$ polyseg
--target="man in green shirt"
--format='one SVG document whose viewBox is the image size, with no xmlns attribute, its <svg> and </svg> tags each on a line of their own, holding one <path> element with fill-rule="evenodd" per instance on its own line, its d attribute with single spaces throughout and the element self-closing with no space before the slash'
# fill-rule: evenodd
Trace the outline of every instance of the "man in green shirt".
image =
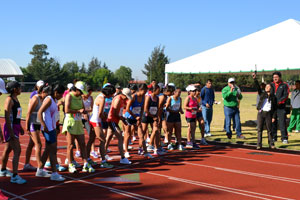
<svg viewBox="0 0 300 200">
<path fill-rule="evenodd" d="M 238 86 L 235 85 L 235 79 L 233 78 L 229 78 L 228 81 L 228 86 L 224 87 L 222 90 L 222 96 L 224 100 L 224 112 L 225 116 L 226 132 L 228 139 L 231 139 L 232 135 L 231 126 L 231 121 L 232 117 L 234 121 L 236 125 L 236 129 L 237 139 L 245 139 L 241 132 L 240 114 L 239 107 L 239 102 L 242 98 L 243 97 L 240 90 Z"/>
</svg>

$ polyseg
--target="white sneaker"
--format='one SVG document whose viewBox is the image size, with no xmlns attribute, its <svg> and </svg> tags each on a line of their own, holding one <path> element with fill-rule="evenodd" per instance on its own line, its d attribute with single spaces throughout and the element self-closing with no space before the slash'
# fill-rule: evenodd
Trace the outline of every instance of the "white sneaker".
<svg viewBox="0 0 300 200">
<path fill-rule="evenodd" d="M 132 141 L 136 141 L 136 137 L 134 135 L 132 138 Z"/>
<path fill-rule="evenodd" d="M 124 156 L 126 157 L 124 158 L 130 158 L 130 156 L 129 152 L 125 152 Z"/>
<path fill-rule="evenodd" d="M 134 148 L 132 146 L 128 146 L 128 150 L 130 150 Z"/>
<path fill-rule="evenodd" d="M 167 147 L 168 150 L 174 150 L 174 148 L 172 144 L 170 143 Z"/>
<path fill-rule="evenodd" d="M 169 142 L 167 138 L 164 138 L 164 143 L 166 144 L 170 143 Z"/>
<path fill-rule="evenodd" d="M 106 153 L 105 158 L 107 161 L 110 161 L 114 159 L 111 157 L 107 154 Z"/>
<path fill-rule="evenodd" d="M 179 145 L 178 148 L 178 150 L 183 151 L 184 149 L 183 145 Z"/>
<path fill-rule="evenodd" d="M 150 159 L 154 157 L 149 153 L 147 153 L 145 154 L 144 155 L 145 158 L 150 158 Z"/>
<path fill-rule="evenodd" d="M 91 156 L 96 159 L 99 158 L 99 157 L 96 151 L 91 151 L 90 153 L 90 157 Z"/>
<path fill-rule="evenodd" d="M 25 164 L 23 170 L 24 172 L 35 171 L 38 169 L 30 164 Z"/>
<path fill-rule="evenodd" d="M 288 140 L 283 140 L 282 143 L 284 144 L 288 144 Z"/>
<path fill-rule="evenodd" d="M 23 180 L 19 175 L 16 175 L 14 178 L 12 175 L 10 182 L 12 183 L 23 184 L 27 182 L 24 178 Z"/>
<path fill-rule="evenodd" d="M 213 135 L 209 132 L 210 133 L 206 133 L 205 132 L 204 137 L 209 137 Z"/>
<path fill-rule="evenodd" d="M 13 175 L 13 173 L 8 170 L 5 170 L 1 171 L 0 169 L 0 177 L 12 177 Z"/>
<path fill-rule="evenodd" d="M 68 163 L 68 159 L 66 157 L 65 162 L 66 166 Z"/>
<path fill-rule="evenodd" d="M 68 170 L 70 173 L 76 173 L 77 171 L 77 170 L 74 164 L 72 162 L 70 165 L 69 163 Z"/>
<path fill-rule="evenodd" d="M 52 175 L 50 174 L 46 171 L 42 169 L 37 169 L 35 176 L 40 177 L 49 177 Z"/>
<path fill-rule="evenodd" d="M 89 163 L 85 163 L 82 169 L 82 172 L 87 172 L 91 173 L 95 172 L 95 170 Z"/>
<path fill-rule="evenodd" d="M 150 142 L 150 138 L 148 137 L 146 140 L 147 144 L 148 143 Z"/>
<path fill-rule="evenodd" d="M 54 173 L 52 173 L 50 179 L 50 180 L 55 181 L 63 181 L 66 179 L 60 175 L 56 172 Z"/>
<path fill-rule="evenodd" d="M 81 156 L 80 151 L 76 151 L 75 153 L 75 157 L 77 157 L 77 158 Z"/>
<path fill-rule="evenodd" d="M 150 145 L 147 147 L 147 151 L 154 151 L 154 146 Z"/>
<path fill-rule="evenodd" d="M 121 164 L 125 164 L 130 165 L 131 164 L 131 160 L 130 162 L 127 158 L 124 158 L 120 160 L 120 161 Z"/>
</svg>

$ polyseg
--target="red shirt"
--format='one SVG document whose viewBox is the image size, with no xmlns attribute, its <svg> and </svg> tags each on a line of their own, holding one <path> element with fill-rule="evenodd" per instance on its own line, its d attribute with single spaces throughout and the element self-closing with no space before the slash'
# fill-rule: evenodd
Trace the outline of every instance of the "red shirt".
<svg viewBox="0 0 300 200">
<path fill-rule="evenodd" d="M 124 106 L 126 103 L 126 99 L 124 99 L 120 96 L 122 95 L 118 95 L 114 97 L 111 104 L 111 108 L 108 114 L 107 122 L 110 122 L 119 123 L 120 117 L 121 116 L 122 116 L 124 108 Z M 113 113 L 115 113 L 114 103 L 118 98 L 120 101 L 120 105 L 118 106 L 118 110 L 115 112 L 119 114 L 117 116 Z"/>
</svg>

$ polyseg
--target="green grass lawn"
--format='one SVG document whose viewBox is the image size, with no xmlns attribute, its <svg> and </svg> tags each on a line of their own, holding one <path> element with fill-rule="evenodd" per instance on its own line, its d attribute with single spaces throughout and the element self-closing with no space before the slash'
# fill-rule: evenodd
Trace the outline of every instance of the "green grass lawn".
<svg viewBox="0 0 300 200">
<path fill-rule="evenodd" d="M 214 110 L 213 119 L 211 127 L 213 136 L 206 139 L 212 141 L 217 141 L 237 143 L 256 144 L 257 140 L 257 135 L 256 126 L 250 120 L 256 120 L 257 112 L 256 108 L 254 105 L 256 102 L 256 93 L 244 93 L 240 108 L 242 128 L 242 132 L 246 138 L 245 140 L 236 140 L 234 133 L 231 140 L 227 139 L 225 132 L 223 132 L 224 118 L 223 104 L 215 105 Z M 289 133 L 289 144 L 284 145 L 280 142 L 276 142 L 275 144 L 277 148 L 283 148 L 296 150 L 300 150 L 300 134 L 294 133 Z M 23 93 L 18 97 L 20 102 L 23 109 L 22 116 L 24 119 L 27 112 L 28 102 L 29 97 L 31 93 Z M 182 134 L 185 138 L 187 129 L 187 124 L 184 115 L 182 115 Z M 7 95 L 2 95 L 0 98 L 0 102 L 3 102 L 0 106 L 1 111 L 0 116 L 4 116 L 4 102 Z M 264 130 L 263 137 L 263 145 L 268 147 L 267 140 L 267 134 Z M 216 101 L 222 101 L 221 93 L 216 93 Z M 202 138 L 198 127 L 196 133 L 196 138 Z M 184 99 L 187 94 L 182 92 L 182 98 Z M 93 97 L 97 97 L 98 93 L 93 93 Z M 61 111 L 61 119 L 63 119 L 63 115 Z M 280 133 L 277 134 L 280 135 Z"/>
</svg>

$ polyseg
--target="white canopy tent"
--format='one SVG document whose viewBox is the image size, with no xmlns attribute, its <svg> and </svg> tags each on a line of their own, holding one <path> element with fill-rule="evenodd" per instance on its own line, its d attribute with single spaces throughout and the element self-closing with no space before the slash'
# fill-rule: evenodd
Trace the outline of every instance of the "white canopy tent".
<svg viewBox="0 0 300 200">
<path fill-rule="evenodd" d="M 262 30 L 246 36 L 200 53 L 166 65 L 165 68 L 165 80 L 168 84 L 168 74 L 173 73 L 180 73 L 184 74 L 195 73 L 245 73 L 253 72 L 255 69 L 255 64 L 257 67 L 257 71 L 263 73 L 270 72 L 276 70 L 283 71 L 300 70 L 300 22 L 293 19 L 289 19 L 280 23 Z"/>
<path fill-rule="evenodd" d="M 0 59 L 0 77 L 12 77 L 23 76 L 23 74 L 20 68 L 13 60 L 9 59 Z"/>
</svg>

